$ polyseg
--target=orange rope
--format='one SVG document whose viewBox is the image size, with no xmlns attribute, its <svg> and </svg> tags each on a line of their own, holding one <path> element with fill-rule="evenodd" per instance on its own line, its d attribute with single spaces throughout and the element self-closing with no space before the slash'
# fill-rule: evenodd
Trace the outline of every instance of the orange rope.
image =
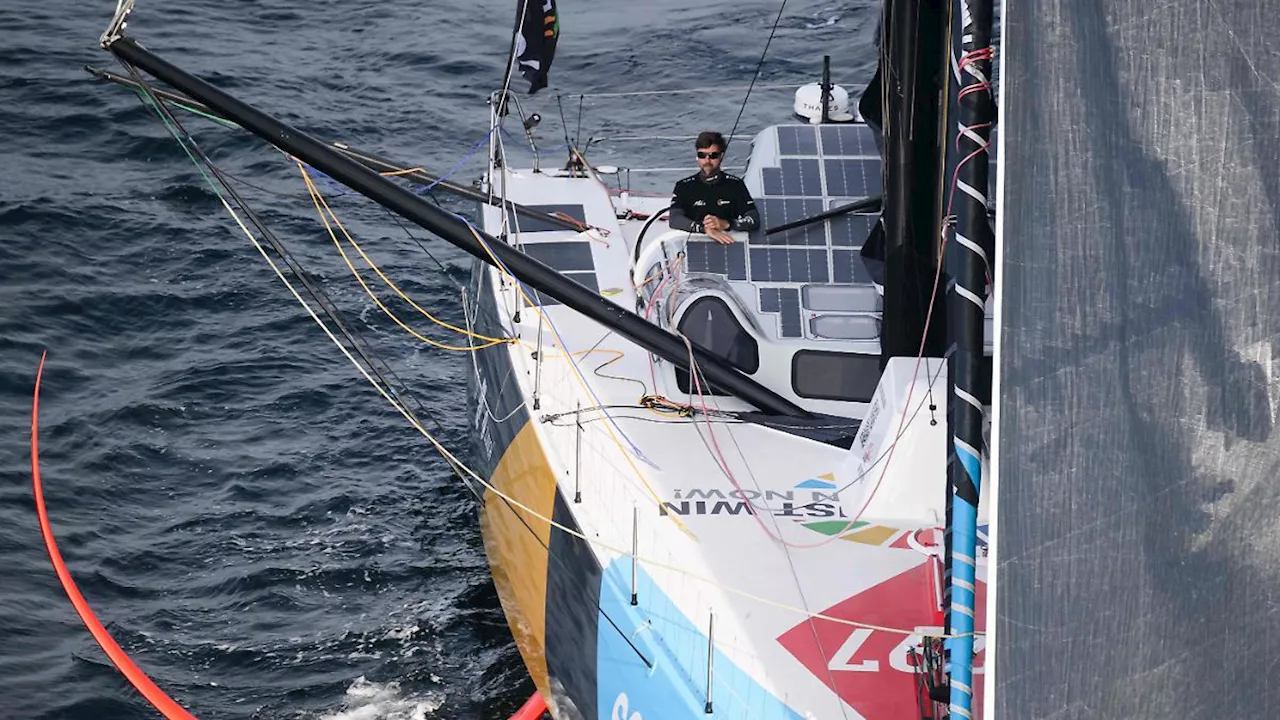
<svg viewBox="0 0 1280 720">
<path fill-rule="evenodd" d="M 540 720 L 547 711 L 547 707 L 545 702 L 539 693 L 535 691 L 526 702 L 511 718 L 511 720 Z"/>
<path fill-rule="evenodd" d="M 75 584 L 56 546 L 43 497 L 38 458 L 38 410 L 40 382 L 47 352 L 42 355 L 36 378 L 33 397 L 31 431 L 31 462 L 35 501 L 42 534 L 53 565 L 64 590 L 81 619 L 115 666 L 138 691 L 163 715 L 170 720 L 196 720 L 191 715 L 168 696 L 143 673 L 111 637 L 96 617 Z"/>
</svg>

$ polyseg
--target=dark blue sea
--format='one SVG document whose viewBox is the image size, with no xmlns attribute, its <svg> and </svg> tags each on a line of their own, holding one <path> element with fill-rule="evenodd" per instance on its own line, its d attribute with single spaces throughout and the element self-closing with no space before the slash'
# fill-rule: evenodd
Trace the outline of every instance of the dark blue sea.
<svg viewBox="0 0 1280 720">
<path fill-rule="evenodd" d="M 154 113 L 132 91 L 90 78 L 85 64 L 125 72 L 97 43 L 115 3 L 54 0 L 0 8 L 0 559 L 0 717 L 55 719 L 156 718 L 92 640 L 59 586 L 38 532 L 30 472 L 30 402 L 39 356 L 48 350 L 41 400 L 41 463 L 52 524 L 62 553 L 90 605 L 120 644 L 158 684 L 199 718 L 313 718 L 337 719 L 506 718 L 532 692 L 487 573 L 473 499 L 429 445 L 363 380 L 280 283 Z M 310 1 L 164 3 L 140 0 L 127 32 L 157 54 L 304 130 L 441 172 L 452 169 L 486 134 L 488 93 L 501 82 L 515 9 L 513 2 Z M 596 2 L 563 2 L 560 44 L 549 87 L 523 103 L 545 119 L 537 134 L 546 162 L 564 163 L 558 92 L 571 135 L 598 138 L 589 155 L 599 164 L 689 165 L 688 146 L 609 138 L 731 129 L 779 10 L 779 2 Z M 255 137 L 187 115 L 178 119 L 261 216 L 428 411 L 443 443 L 465 454 L 465 356 L 426 347 L 390 322 L 356 284 L 322 227 L 294 165 Z M 835 78 L 855 93 L 874 68 L 875 3 L 790 0 L 763 65 L 760 84 L 816 81 L 824 54 L 831 55 Z M 412 237 L 374 204 L 321 182 L 329 202 L 384 270 L 422 305 L 455 323 L 461 319 L 457 289 L 470 262 L 461 252 L 415 228 Z M 789 119 L 792 93 L 756 89 L 742 117 L 740 133 Z M 698 94 L 578 101 L 577 92 L 716 87 Z M 483 152 L 458 169 L 455 179 L 468 184 L 481 173 Z M 474 206 L 439 195 L 446 207 L 474 215 Z M 634 177 L 662 192 L 672 179 Z M 415 327 L 440 341 L 455 339 L 416 321 Z"/>
</svg>

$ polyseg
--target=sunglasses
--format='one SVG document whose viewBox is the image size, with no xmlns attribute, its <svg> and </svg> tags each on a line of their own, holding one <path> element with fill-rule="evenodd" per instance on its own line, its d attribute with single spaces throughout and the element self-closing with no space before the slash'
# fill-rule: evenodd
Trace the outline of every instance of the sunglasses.
<svg viewBox="0 0 1280 720">
<path fill-rule="evenodd" d="M 706 151 L 698 151 L 696 154 L 699 159 L 720 159 L 723 153 L 718 151 L 704 152 Z"/>
</svg>

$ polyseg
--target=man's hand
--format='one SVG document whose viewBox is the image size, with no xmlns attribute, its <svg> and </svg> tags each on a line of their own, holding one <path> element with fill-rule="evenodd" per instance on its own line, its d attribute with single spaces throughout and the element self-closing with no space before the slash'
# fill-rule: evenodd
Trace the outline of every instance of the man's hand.
<svg viewBox="0 0 1280 720">
<path fill-rule="evenodd" d="M 732 236 L 727 233 L 731 225 L 727 220 L 708 214 L 703 219 L 704 234 L 705 234 L 722 244 L 731 244 L 735 242 Z"/>
<path fill-rule="evenodd" d="M 728 232 L 716 230 L 718 231 L 708 231 L 706 234 L 716 240 L 718 243 L 726 245 L 732 244 L 736 241 Z"/>
</svg>

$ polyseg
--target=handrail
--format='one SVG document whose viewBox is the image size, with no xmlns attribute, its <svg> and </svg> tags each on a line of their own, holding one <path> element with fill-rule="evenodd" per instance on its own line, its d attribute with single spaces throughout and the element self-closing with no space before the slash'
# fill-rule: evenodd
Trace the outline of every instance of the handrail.
<svg viewBox="0 0 1280 720">
<path fill-rule="evenodd" d="M 683 250 L 692 234 L 682 230 L 669 230 L 652 239 L 647 243 L 637 245 L 634 262 L 631 273 L 633 283 L 638 289 L 653 282 L 652 278 L 647 277 L 648 271 L 661 257 L 668 262 L 676 255 Z M 667 253 L 669 246 L 671 251 Z"/>
</svg>

